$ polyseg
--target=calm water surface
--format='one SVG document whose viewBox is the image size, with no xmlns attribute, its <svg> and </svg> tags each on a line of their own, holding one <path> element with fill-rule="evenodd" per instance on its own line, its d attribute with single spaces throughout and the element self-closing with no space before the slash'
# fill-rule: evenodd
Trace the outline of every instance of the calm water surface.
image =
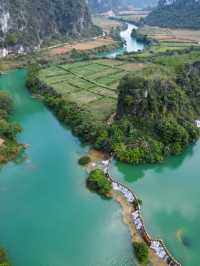
<svg viewBox="0 0 200 266">
<path fill-rule="evenodd" d="M 0 245 L 6 248 L 13 266 L 130 266 L 134 265 L 134 259 L 132 254 L 131 241 L 127 227 L 121 221 L 120 207 L 113 201 L 105 201 L 87 190 L 85 186 L 86 173 L 77 164 L 78 158 L 84 154 L 88 148 L 81 145 L 77 138 L 72 135 L 70 131 L 63 127 L 45 106 L 32 98 L 24 87 L 26 75 L 25 71 L 19 70 L 0 77 L 0 90 L 5 90 L 10 93 L 15 103 L 15 115 L 12 119 L 22 125 L 24 131 L 19 136 L 19 141 L 31 145 L 25 154 L 25 160 L 17 163 L 9 163 L 0 170 Z"/>
<path fill-rule="evenodd" d="M 143 214 L 145 219 L 146 227 L 153 236 L 163 239 L 169 248 L 170 251 L 182 262 L 184 266 L 199 266 L 200 250 L 200 178 L 200 140 L 197 144 L 189 148 L 185 153 L 180 156 L 174 157 L 159 165 L 149 166 L 151 165 L 134 167 L 118 162 L 114 162 L 112 169 L 113 175 L 133 189 L 143 202 Z"/>
<path fill-rule="evenodd" d="M 107 56 L 109 58 L 114 58 L 118 55 L 122 55 L 125 52 L 133 52 L 142 51 L 144 48 L 144 44 L 135 40 L 135 39 L 131 37 L 132 30 L 138 28 L 135 25 L 128 23 L 127 22 L 128 26 L 126 30 L 121 32 L 120 34 L 122 39 L 126 42 L 123 48 L 120 48 L 113 52 L 104 54 L 104 56 Z"/>
</svg>

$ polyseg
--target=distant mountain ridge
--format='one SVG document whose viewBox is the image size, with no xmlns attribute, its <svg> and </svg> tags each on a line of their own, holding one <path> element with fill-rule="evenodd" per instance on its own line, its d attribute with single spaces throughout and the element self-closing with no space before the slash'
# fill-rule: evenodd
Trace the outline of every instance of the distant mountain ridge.
<svg viewBox="0 0 200 266">
<path fill-rule="evenodd" d="M 78 36 L 85 31 L 88 31 L 92 25 L 90 15 L 85 0 L 34 0 L 0 0 L 0 44 L 1 48 L 4 48 L 12 46 L 22 50 L 27 48 L 31 49 L 39 45 L 44 41 L 61 36 Z"/>
<path fill-rule="evenodd" d="M 158 0 L 86 0 L 86 1 L 90 8 L 92 12 L 99 13 L 106 12 L 110 10 L 115 10 L 126 9 L 128 6 L 137 7 L 135 8 L 140 7 L 155 6 L 157 4 Z"/>
<path fill-rule="evenodd" d="M 158 7 L 145 19 L 145 23 L 146 23 L 153 26 L 157 26 L 175 28 L 200 29 L 200 0 L 160 0 L 158 4 Z"/>
</svg>

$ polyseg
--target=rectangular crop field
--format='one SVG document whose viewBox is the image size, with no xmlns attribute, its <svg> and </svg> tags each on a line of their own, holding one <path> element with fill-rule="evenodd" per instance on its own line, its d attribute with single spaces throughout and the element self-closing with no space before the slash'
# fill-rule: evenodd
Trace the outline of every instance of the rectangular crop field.
<svg viewBox="0 0 200 266">
<path fill-rule="evenodd" d="M 104 59 L 100 59 L 96 60 L 93 60 L 81 62 L 77 62 L 72 64 L 55 65 L 51 67 L 41 70 L 39 74 L 39 79 L 44 83 L 50 86 L 57 92 L 62 95 L 66 99 L 73 102 L 90 111 L 98 121 L 105 121 L 115 112 L 117 103 L 117 87 L 121 78 L 132 71 L 136 71 L 142 67 L 142 64 L 132 64 L 124 61 Z"/>
</svg>

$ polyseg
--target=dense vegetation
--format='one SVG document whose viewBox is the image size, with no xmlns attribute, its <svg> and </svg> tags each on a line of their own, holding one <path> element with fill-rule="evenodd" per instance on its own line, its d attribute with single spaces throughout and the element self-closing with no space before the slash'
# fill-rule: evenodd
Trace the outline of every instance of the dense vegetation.
<svg viewBox="0 0 200 266">
<path fill-rule="evenodd" d="M 12 101 L 8 95 L 4 92 L 1 91 L 0 94 L 0 163 L 4 163 L 15 158 L 19 151 L 21 147 L 21 146 L 17 144 L 16 140 L 16 136 L 21 130 L 20 126 L 9 122 L 9 116 L 13 110 L 13 106 Z"/>
<path fill-rule="evenodd" d="M 9 264 L 5 251 L 2 249 L 0 249 L 0 266 L 10 266 L 10 262 Z"/>
<path fill-rule="evenodd" d="M 1 0 L 1 16 L 2 18 L 0 22 L 1 36 L 1 47 L 15 46 L 16 51 L 21 45 L 26 49 L 35 48 L 43 42 L 47 42 L 50 40 L 63 40 L 69 38 L 87 34 L 91 32 L 94 33 L 95 27 L 92 25 L 90 16 L 88 9 L 84 0 L 47 0 L 43 1 L 37 0 L 20 0 L 16 1 L 10 0 Z"/>
<path fill-rule="evenodd" d="M 133 29 L 131 33 L 131 37 L 136 39 L 137 41 L 142 43 L 146 45 L 150 45 L 152 44 L 152 40 L 146 35 L 141 34 L 138 30 L 134 29 Z"/>
<path fill-rule="evenodd" d="M 87 183 L 87 187 L 91 190 L 96 192 L 100 195 L 107 198 L 110 198 L 110 193 L 112 189 L 112 185 L 111 183 L 105 175 L 102 170 L 98 169 L 91 171 L 88 178 L 86 182 Z"/>
<path fill-rule="evenodd" d="M 132 163 L 140 163 L 147 162 L 151 163 L 160 161 L 172 154 L 178 154 L 190 143 L 194 142 L 198 139 L 200 131 L 196 126 L 194 122 L 200 112 L 198 101 L 198 97 L 190 97 L 185 89 L 179 86 L 179 84 L 171 79 L 164 73 L 151 73 L 149 76 L 149 72 L 145 78 L 145 71 L 139 75 L 132 75 L 128 76 L 122 80 L 119 87 L 118 114 L 119 121 L 116 122 L 121 133 L 120 139 L 118 134 L 118 143 L 115 147 L 116 151 L 116 156 L 121 160 L 128 161 Z M 197 83 L 200 84 L 200 78 Z"/>
<path fill-rule="evenodd" d="M 140 263 L 144 265 L 146 265 L 148 261 L 148 249 L 147 245 L 143 242 L 134 242 L 133 245 L 135 255 L 139 262 Z"/>
<path fill-rule="evenodd" d="M 158 7 L 154 10 L 152 12 L 148 17 L 144 19 L 144 22 L 150 25 L 155 26 L 165 27 L 176 28 L 200 29 L 200 1 L 192 0 L 178 0 L 172 1 L 164 0 L 160 0 L 159 3 Z"/>
</svg>

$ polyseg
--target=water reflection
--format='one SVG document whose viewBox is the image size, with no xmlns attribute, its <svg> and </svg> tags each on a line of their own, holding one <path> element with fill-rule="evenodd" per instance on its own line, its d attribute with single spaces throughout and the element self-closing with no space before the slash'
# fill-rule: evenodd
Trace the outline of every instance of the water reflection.
<svg viewBox="0 0 200 266">
<path fill-rule="evenodd" d="M 135 191 L 138 197 L 142 199 L 143 203 L 142 209 L 148 231 L 155 237 L 163 238 L 173 255 L 175 255 L 186 266 L 194 266 L 198 265 L 199 259 L 199 253 L 200 241 L 198 236 L 200 235 L 200 214 L 199 210 L 200 206 L 199 192 L 200 182 L 199 174 L 200 168 L 199 164 L 200 150 L 200 141 L 194 145 L 191 145 L 182 155 L 170 157 L 169 159 L 158 165 L 131 166 L 117 162 L 114 162 L 112 166 L 112 175 L 117 178 L 122 182 L 125 183 Z"/>
</svg>

